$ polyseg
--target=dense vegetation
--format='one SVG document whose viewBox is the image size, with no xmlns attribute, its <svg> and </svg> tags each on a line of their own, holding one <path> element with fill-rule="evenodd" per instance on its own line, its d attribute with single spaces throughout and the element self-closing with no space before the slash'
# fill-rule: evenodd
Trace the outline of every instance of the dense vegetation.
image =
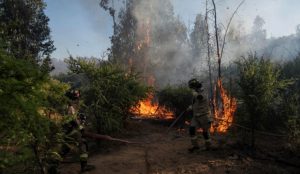
<svg viewBox="0 0 300 174">
<path fill-rule="evenodd" d="M 288 87 L 293 84 L 292 80 L 280 78 L 282 72 L 278 65 L 277 65 L 269 59 L 263 58 L 258 56 L 254 54 L 249 54 L 248 57 L 243 57 L 237 62 L 239 77 L 238 83 L 241 89 L 241 94 L 240 98 L 243 102 L 243 105 L 247 108 L 244 112 L 243 116 L 238 117 L 238 122 L 242 123 L 251 127 L 252 138 L 251 143 L 253 147 L 255 143 L 255 130 L 267 130 L 278 131 L 286 128 L 286 124 L 289 119 L 290 115 L 287 113 L 283 113 L 282 111 L 286 101 L 283 100 L 286 96 L 283 95 L 288 91 Z M 294 104 L 289 102 L 289 106 Z"/>
<path fill-rule="evenodd" d="M 259 57 L 256 53 L 251 53 L 247 56 L 238 58 L 234 65 L 227 67 L 223 67 L 223 78 L 224 86 L 229 93 L 238 100 L 238 106 L 237 111 L 234 117 L 234 123 L 241 125 L 250 129 L 250 134 L 241 134 L 241 139 L 246 139 L 246 143 L 254 147 L 257 135 L 261 132 L 271 133 L 287 140 L 291 146 L 290 150 L 297 151 L 299 150 L 300 107 L 299 102 L 299 55 L 293 60 L 282 63 L 275 62 L 271 58 Z M 165 105 L 175 112 L 177 116 L 191 104 L 191 92 L 185 84 L 176 86 L 168 86 L 162 89 L 158 94 L 159 100 L 161 104 Z M 202 77 L 202 79 L 207 81 L 208 77 Z"/>
<path fill-rule="evenodd" d="M 68 101 L 64 94 L 71 88 L 80 89 L 82 96 L 80 111 L 87 115 L 89 122 L 98 133 L 110 134 L 122 131 L 130 115 L 129 110 L 148 95 L 153 89 L 143 84 L 140 75 L 133 70 L 136 68 L 140 71 L 144 71 L 143 78 L 150 74 L 155 74 L 164 85 L 168 83 L 167 76 L 171 74 L 175 80 L 181 71 L 183 76 L 190 75 L 194 62 L 200 56 L 203 62 L 207 61 L 204 53 L 207 45 L 203 43 L 207 38 L 204 34 L 204 17 L 198 14 L 195 29 L 191 33 L 192 61 L 188 62 L 183 59 L 187 54 L 182 48 L 186 48 L 189 43 L 187 35 L 187 29 L 179 19 L 174 16 L 171 4 L 167 1 L 159 7 L 161 18 L 156 14 L 152 14 L 159 19 L 159 23 L 153 32 L 152 46 L 142 41 L 146 36 L 136 32 L 138 28 L 137 21 L 131 10 L 136 8 L 136 1 L 128 1 L 127 7 L 121 10 L 119 23 L 115 23 L 111 49 L 107 60 L 102 60 L 91 58 L 70 58 L 66 60 L 70 72 L 53 78 L 48 74 L 53 68 L 51 64 L 50 55 L 55 49 L 51 39 L 47 16 L 44 14 L 45 4 L 42 0 L 0 0 L 0 7 L 0 169 L 0 173 L 45 173 L 50 161 L 57 153 L 57 144 L 63 144 L 62 124 L 65 114 Z M 292 152 L 299 152 L 300 146 L 300 53 L 295 59 L 282 63 L 278 63 L 269 58 L 260 57 L 255 54 L 250 54 L 237 60 L 235 65 L 228 66 L 229 74 L 224 67 L 223 80 L 230 79 L 225 86 L 230 86 L 229 92 L 239 100 L 238 110 L 234 122 L 251 128 L 251 145 L 254 146 L 257 130 L 287 135 Z M 178 117 L 191 103 L 191 92 L 186 85 L 170 86 L 161 89 L 158 93 L 159 102 L 172 110 Z M 256 34 L 266 37 L 261 26 L 256 28 Z M 142 43 L 140 52 L 136 47 L 136 43 Z M 176 67 L 172 62 L 179 62 L 182 67 Z M 149 56 L 157 58 L 151 63 Z M 206 81 L 212 77 L 206 76 L 202 78 Z M 135 67 L 136 66 L 142 62 L 144 67 Z M 114 15 L 113 9 L 107 7 L 110 12 Z M 236 79 L 239 83 L 234 83 L 231 79 Z M 134 60 L 132 68 L 129 62 Z M 174 40 L 174 44 L 167 44 Z M 151 47 L 151 54 L 147 54 Z"/>
<path fill-rule="evenodd" d="M 109 61 L 102 61 L 94 59 L 76 59 L 70 58 L 67 62 L 72 73 L 63 76 L 66 78 L 83 76 L 80 78 L 76 78 L 70 81 L 76 83 L 64 83 L 63 77 L 59 78 L 62 82 L 52 78 L 49 73 L 52 69 L 50 58 L 50 54 L 54 49 L 53 42 L 50 37 L 50 31 L 48 25 L 48 19 L 44 13 L 45 2 L 38 0 L 19 0 L 15 1 L 9 0 L 4 0 L 0 2 L 0 17 L 1 21 L 0 38 L 0 112 L 0 173 L 46 173 L 47 168 L 52 158 L 60 158 L 58 154 L 59 150 L 58 145 L 65 143 L 62 132 L 62 125 L 66 111 L 68 100 L 65 94 L 70 88 L 77 88 L 82 90 L 83 97 L 82 110 L 87 114 L 88 118 L 95 126 L 98 132 L 103 133 L 111 133 L 115 131 L 119 131 L 123 128 L 129 113 L 129 109 L 141 99 L 145 97 L 150 88 L 140 84 L 138 74 L 133 72 L 127 73 L 120 66 Z M 81 79 L 85 80 L 83 85 L 73 86 L 78 82 L 82 82 Z"/>
<path fill-rule="evenodd" d="M 44 161 L 47 155 L 48 143 L 51 138 L 57 132 L 52 132 L 51 127 L 55 126 L 55 121 L 51 119 L 51 113 L 61 113 L 61 107 L 65 104 L 64 94 L 68 86 L 52 79 L 46 74 L 40 71 L 38 67 L 24 60 L 16 59 L 1 49 L 0 58 L 1 63 L 0 67 L 1 71 L 0 90 L 0 101 L 1 105 L 0 109 L 1 115 L 0 129 L 1 135 L 0 147 L 1 147 L 0 161 L 1 169 L 7 168 L 11 168 L 34 172 L 40 171 L 35 167 L 37 166 L 44 167 Z M 21 166 L 18 164 L 24 164 Z"/>
<path fill-rule="evenodd" d="M 8 0 L 4 0 L 0 2 L 0 17 L 1 21 L 0 36 L 1 45 L 0 52 L 0 69 L 1 73 L 0 90 L 1 120 L 0 124 L 1 140 L 0 144 L 1 150 L 0 159 L 0 173 L 15 173 L 19 171 L 25 171 L 29 173 L 39 173 L 43 171 L 48 153 L 48 141 L 56 134 L 50 130 L 54 123 L 49 117 L 49 112 L 58 112 L 59 108 L 53 104 L 54 99 L 56 105 L 62 106 L 64 101 L 62 98 L 67 86 L 51 79 L 47 74 L 51 69 L 51 64 L 49 61 L 49 55 L 54 49 L 53 43 L 50 38 L 50 31 L 48 25 L 48 19 L 43 12 L 45 5 L 42 1 L 24 1 L 20 0 L 14 1 Z"/>
<path fill-rule="evenodd" d="M 128 118 L 130 108 L 138 103 L 138 101 L 146 97 L 147 92 L 151 89 L 140 83 L 138 75 L 133 72 L 125 72 L 119 65 L 111 63 L 112 62 L 93 59 L 89 59 L 79 58 L 75 59 L 71 57 L 71 58 L 67 60 L 69 67 L 72 73 L 79 74 L 85 77 L 84 86 L 82 86 L 82 95 L 86 114 L 95 118 L 95 125 L 99 133 L 110 133 L 116 131 L 118 131 L 123 128 L 124 121 Z"/>
</svg>

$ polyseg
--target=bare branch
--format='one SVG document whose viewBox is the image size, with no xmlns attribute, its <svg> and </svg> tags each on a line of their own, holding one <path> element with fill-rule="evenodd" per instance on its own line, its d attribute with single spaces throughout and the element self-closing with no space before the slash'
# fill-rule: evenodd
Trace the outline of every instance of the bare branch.
<svg viewBox="0 0 300 174">
<path fill-rule="evenodd" d="M 221 78 L 221 59 L 219 45 L 218 27 L 217 26 L 217 14 L 215 2 L 216 1 L 212 0 L 214 13 L 214 22 L 215 26 L 214 24 L 215 32 L 216 41 L 217 51 L 218 67 L 218 78 Z"/>
<path fill-rule="evenodd" d="M 239 5 L 238 5 L 236 9 L 233 13 L 227 25 L 223 39 L 223 41 L 221 50 L 221 54 L 220 55 L 222 59 L 223 53 L 223 52 L 225 44 L 226 38 L 229 28 L 229 27 L 231 23 L 233 18 L 237 12 L 238 10 L 245 1 L 246 0 L 242 0 L 244 1 L 241 1 Z"/>
</svg>

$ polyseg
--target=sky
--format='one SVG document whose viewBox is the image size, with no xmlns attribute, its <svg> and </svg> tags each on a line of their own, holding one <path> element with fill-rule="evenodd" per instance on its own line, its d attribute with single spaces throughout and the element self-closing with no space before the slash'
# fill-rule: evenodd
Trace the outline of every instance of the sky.
<svg viewBox="0 0 300 174">
<path fill-rule="evenodd" d="M 51 30 L 51 34 L 56 49 L 52 54 L 52 58 L 62 59 L 68 57 L 70 53 L 73 56 L 96 57 L 103 57 L 104 53 L 110 46 L 110 38 L 112 35 L 112 18 L 99 5 L 99 0 L 45 0 L 47 6 L 45 12 L 50 19 L 49 24 Z M 300 23 L 300 0 L 246 0 L 233 18 L 232 25 L 242 23 L 246 32 L 250 32 L 254 18 L 258 15 L 262 17 L 265 21 L 265 27 L 268 37 L 279 37 L 294 34 L 296 26 Z M 173 3 L 175 13 L 187 26 L 191 30 L 193 26 L 193 22 L 197 14 L 205 11 L 205 0 L 169 0 Z M 218 12 L 218 21 L 224 25 L 226 25 L 231 15 L 242 0 L 215 0 Z M 116 6 L 118 6 L 117 1 L 115 0 Z"/>
</svg>

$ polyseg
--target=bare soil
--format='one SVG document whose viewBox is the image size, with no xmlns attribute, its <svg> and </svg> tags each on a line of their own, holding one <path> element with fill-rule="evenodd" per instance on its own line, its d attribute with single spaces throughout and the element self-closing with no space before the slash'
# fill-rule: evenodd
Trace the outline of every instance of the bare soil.
<svg viewBox="0 0 300 174">
<path fill-rule="evenodd" d="M 283 159 L 278 157 L 282 152 L 275 150 L 278 146 L 277 141 L 274 145 L 274 140 L 266 142 L 274 146 L 274 148 L 265 144 L 267 148 L 263 148 L 254 152 L 245 145 L 236 142 L 235 137 L 224 135 L 212 135 L 213 145 L 216 149 L 209 151 L 202 149 L 194 153 L 189 153 L 187 149 L 190 147 L 190 141 L 187 130 L 179 131 L 174 128 L 167 133 L 166 131 L 168 127 L 161 124 L 143 120 L 131 120 L 127 130 L 121 137 L 134 142 L 140 142 L 140 144 L 125 144 L 106 142 L 105 147 L 100 151 L 90 154 L 89 163 L 95 166 L 96 170 L 85 172 L 89 174 L 180 174 L 196 174 L 200 173 L 217 174 L 231 173 L 235 174 L 246 173 L 252 174 L 257 173 L 268 173 L 272 174 L 291 173 L 300 173 L 300 168 L 299 157 L 295 154 L 290 154 Z M 62 174 L 75 174 L 79 173 L 80 167 L 79 163 L 68 163 L 61 165 Z M 200 132 L 199 135 L 199 143 L 202 144 L 204 143 Z M 270 153 L 262 153 L 269 147 L 271 147 Z"/>
</svg>

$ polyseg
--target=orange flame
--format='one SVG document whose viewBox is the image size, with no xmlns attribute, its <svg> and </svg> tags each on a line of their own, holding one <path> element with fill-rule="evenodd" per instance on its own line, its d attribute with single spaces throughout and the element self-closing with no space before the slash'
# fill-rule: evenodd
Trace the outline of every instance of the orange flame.
<svg viewBox="0 0 300 174">
<path fill-rule="evenodd" d="M 150 93 L 147 98 L 148 99 L 143 100 L 142 99 L 136 107 L 131 108 L 131 112 L 134 114 L 138 115 L 139 117 L 146 118 L 151 118 L 168 119 L 173 119 L 174 117 L 174 116 L 173 112 L 172 112 L 163 106 L 159 106 L 158 103 L 154 102 L 153 101 L 154 97 L 153 93 Z"/>
<path fill-rule="evenodd" d="M 169 119 L 173 119 L 174 115 L 172 111 L 168 110 L 167 108 L 163 106 L 159 106 L 159 104 L 153 100 L 154 98 L 154 94 L 152 93 L 144 100 L 139 101 L 138 105 L 130 109 L 131 112 L 143 118 L 150 118 Z M 136 49 L 138 52 L 145 53 L 143 49 L 148 49 L 151 44 L 151 23 L 150 18 L 148 18 L 142 23 L 139 24 L 142 26 L 140 26 L 138 31 L 139 35 L 140 38 L 141 36 L 141 40 L 137 41 L 136 45 Z M 147 66 L 149 65 L 149 59 L 147 59 L 147 54 L 143 55 L 143 68 L 144 72 L 143 75 L 145 79 L 145 83 L 149 84 L 148 85 L 153 87 L 155 84 L 155 79 L 148 70 Z M 132 59 L 130 63 L 132 64 Z"/>
<path fill-rule="evenodd" d="M 214 103 L 214 116 L 216 123 L 216 124 L 211 127 L 211 131 L 213 132 L 215 131 L 223 133 L 227 132 L 228 128 L 232 125 L 233 119 L 234 114 L 237 108 L 237 101 L 236 99 L 229 96 L 227 92 L 223 87 L 221 79 L 218 79 L 215 89 L 214 94 L 213 105 Z M 219 93 L 218 97 L 217 95 L 217 89 Z"/>
</svg>

